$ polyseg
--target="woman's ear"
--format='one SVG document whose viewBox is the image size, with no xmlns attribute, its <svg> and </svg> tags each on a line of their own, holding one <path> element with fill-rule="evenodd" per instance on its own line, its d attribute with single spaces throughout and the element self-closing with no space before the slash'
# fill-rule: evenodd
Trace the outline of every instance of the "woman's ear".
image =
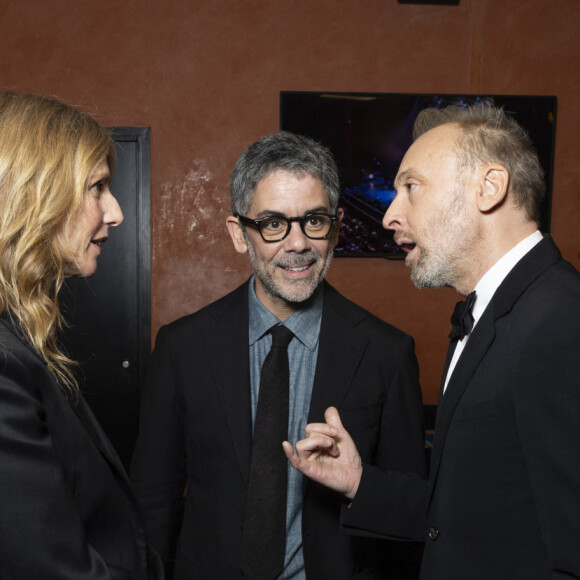
<svg viewBox="0 0 580 580">
<path fill-rule="evenodd" d="M 491 164 L 482 167 L 481 183 L 481 187 L 477 197 L 478 209 L 482 212 L 487 213 L 500 206 L 506 198 L 509 186 L 509 173 L 504 166 L 497 164 Z"/>
<path fill-rule="evenodd" d="M 248 252 L 247 241 L 243 231 L 242 226 L 237 217 L 233 216 L 228 216 L 226 220 L 226 224 L 235 249 L 238 252 L 243 254 Z"/>
</svg>

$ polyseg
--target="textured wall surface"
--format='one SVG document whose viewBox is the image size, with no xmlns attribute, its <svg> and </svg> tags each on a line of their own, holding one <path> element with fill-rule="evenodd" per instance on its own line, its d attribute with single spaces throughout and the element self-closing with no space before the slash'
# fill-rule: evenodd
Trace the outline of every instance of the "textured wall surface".
<svg viewBox="0 0 580 580">
<path fill-rule="evenodd" d="M 224 225 L 229 209 L 228 178 L 238 153 L 253 140 L 278 128 L 280 90 L 552 94 L 559 98 L 552 218 L 552 234 L 567 258 L 580 268 L 580 140 L 580 102 L 578 97 L 580 61 L 580 2 L 576 0 L 462 0 L 457 7 L 400 5 L 394 0 L 99 0 L 21 0 L 0 2 L 0 86 L 54 95 L 89 109 L 107 125 L 152 126 L 152 328 L 154 336 L 160 325 L 199 308 L 237 286 L 250 272 L 246 259 L 234 253 Z M 415 336 L 426 403 L 435 403 L 447 344 L 448 320 L 457 295 L 451 290 L 414 290 L 403 262 L 363 259 L 335 259 L 328 279 L 345 295 Z"/>
</svg>

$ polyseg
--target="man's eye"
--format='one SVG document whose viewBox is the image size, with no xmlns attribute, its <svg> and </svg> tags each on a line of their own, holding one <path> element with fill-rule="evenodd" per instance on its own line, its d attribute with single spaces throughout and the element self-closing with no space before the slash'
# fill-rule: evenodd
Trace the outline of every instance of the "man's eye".
<svg viewBox="0 0 580 580">
<path fill-rule="evenodd" d="M 320 216 L 312 215 L 314 216 L 309 216 L 307 221 L 306 224 L 308 227 L 318 227 L 322 225 L 322 219 Z"/>
<path fill-rule="evenodd" d="M 285 226 L 284 222 L 278 219 L 272 219 L 265 221 L 262 225 L 262 229 L 272 232 L 283 230 Z"/>
</svg>

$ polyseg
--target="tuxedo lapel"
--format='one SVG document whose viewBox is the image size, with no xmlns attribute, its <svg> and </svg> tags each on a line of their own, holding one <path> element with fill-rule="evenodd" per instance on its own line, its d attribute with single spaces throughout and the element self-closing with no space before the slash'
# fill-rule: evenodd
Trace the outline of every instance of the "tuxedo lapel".
<svg viewBox="0 0 580 580">
<path fill-rule="evenodd" d="M 307 422 L 318 422 L 324 420 L 324 412 L 328 406 L 333 405 L 339 407 L 347 392 L 360 361 L 367 346 L 367 339 L 356 332 L 355 326 L 361 316 L 358 312 L 351 308 L 350 303 L 339 294 L 329 285 L 325 283 L 325 292 L 317 361 L 310 408 Z"/>
<path fill-rule="evenodd" d="M 441 404 L 443 399 L 444 390 L 447 375 L 451 362 L 454 353 L 458 343 L 458 340 L 450 341 L 450 343 L 447 352 L 441 379 L 440 386 L 439 399 L 439 404 Z"/>
<path fill-rule="evenodd" d="M 519 261 L 498 288 L 489 304 L 474 329 L 448 383 L 445 394 L 441 391 L 438 407 L 430 479 L 429 502 L 433 492 L 450 425 L 455 411 L 475 371 L 494 341 L 496 320 L 508 314 L 521 295 L 537 277 L 561 258 L 560 252 L 547 234 L 543 240 L 539 243 Z M 445 371 L 449 365 L 451 355 L 448 354 Z M 446 379 L 444 374 L 442 382 Z"/>
<path fill-rule="evenodd" d="M 490 347 L 495 337 L 495 321 L 491 302 L 474 329 L 456 365 L 445 390 L 445 395 L 441 389 L 436 420 L 433 453 L 431 461 L 431 470 L 429 500 L 432 492 L 435 483 L 449 428 L 454 412 L 479 364 Z M 450 349 L 446 363 L 447 369 L 454 349 Z M 441 383 L 445 382 L 445 372 Z"/>
<path fill-rule="evenodd" d="M 251 398 L 249 356 L 249 329 L 248 284 L 246 283 L 228 297 L 227 301 L 220 304 L 220 308 L 212 312 L 214 327 L 207 332 L 207 344 L 211 373 L 219 394 L 242 476 L 247 484 L 248 480 L 252 440 Z"/>
</svg>

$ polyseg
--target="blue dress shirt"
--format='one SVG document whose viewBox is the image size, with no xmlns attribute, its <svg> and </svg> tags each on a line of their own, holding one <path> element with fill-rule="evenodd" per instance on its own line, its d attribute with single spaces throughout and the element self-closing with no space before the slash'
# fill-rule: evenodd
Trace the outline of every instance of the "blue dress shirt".
<svg viewBox="0 0 580 580">
<path fill-rule="evenodd" d="M 304 432 L 307 422 L 317 358 L 323 301 L 323 291 L 321 285 L 309 301 L 300 309 L 284 321 L 284 325 L 295 334 L 288 347 L 290 375 L 288 439 L 293 445 L 304 436 Z M 256 296 L 253 279 L 249 286 L 249 334 L 251 389 L 252 422 L 255 418 L 258 400 L 261 367 L 271 347 L 270 327 L 280 324 L 279 319 L 264 306 Z M 278 578 L 282 580 L 305 580 L 301 527 L 302 499 L 302 474 L 288 465 L 288 483 L 286 533 L 286 553 L 283 573 Z M 280 443 L 280 453 L 284 452 Z"/>
</svg>

